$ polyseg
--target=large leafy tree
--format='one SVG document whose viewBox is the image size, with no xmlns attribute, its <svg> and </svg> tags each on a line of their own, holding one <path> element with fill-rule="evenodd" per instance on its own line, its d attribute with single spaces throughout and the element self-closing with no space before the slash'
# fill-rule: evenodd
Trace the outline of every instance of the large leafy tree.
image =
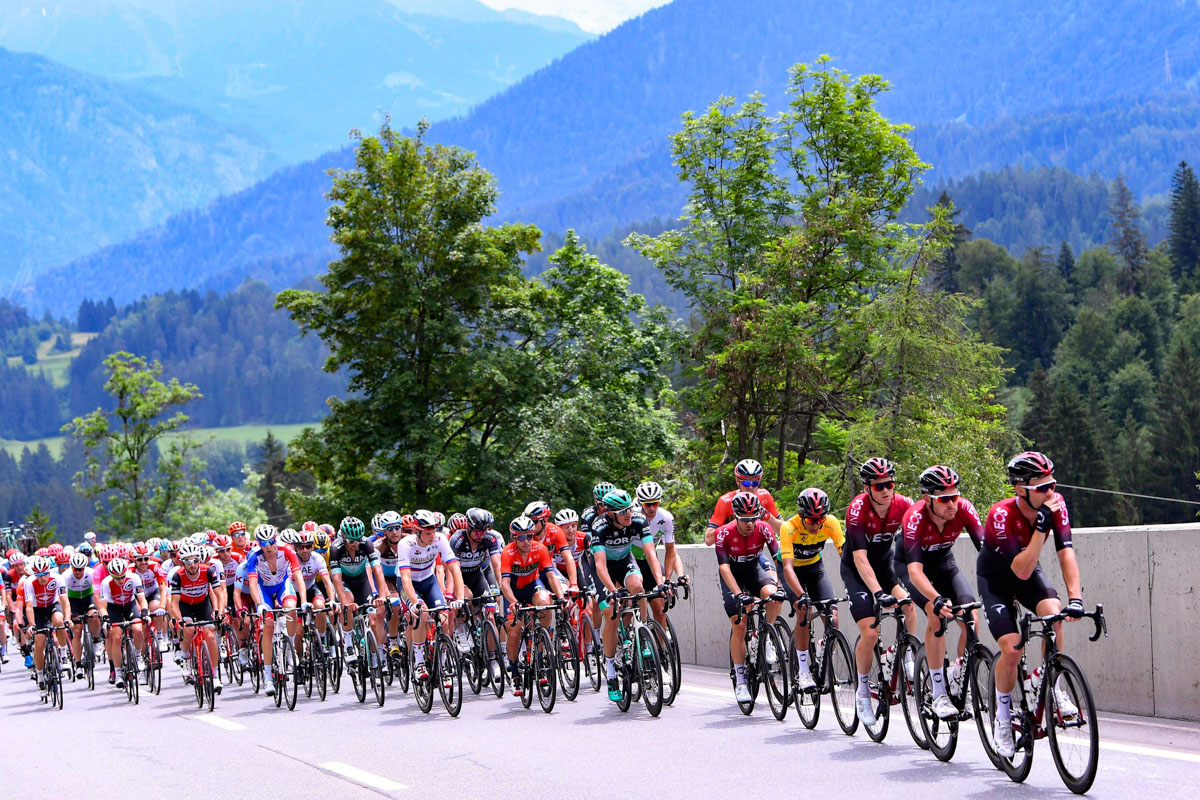
<svg viewBox="0 0 1200 800">
<path fill-rule="evenodd" d="M 586 480 L 623 468 L 621 458 L 603 455 L 608 448 L 619 456 L 650 446 L 668 447 L 669 423 L 651 407 L 665 383 L 660 370 L 670 346 L 670 332 L 660 313 L 650 313 L 639 296 L 629 293 L 627 279 L 588 256 L 572 234 L 544 280 L 525 278 L 521 271 L 521 255 L 538 249 L 539 231 L 528 225 L 485 226 L 482 221 L 495 212 L 496 183 L 466 150 L 425 143 L 423 124 L 415 137 L 400 136 L 385 123 L 377 136 L 360 138 L 354 169 L 335 174 L 328 220 L 341 255 L 321 278 L 326 291 L 284 291 L 277 300 L 305 330 L 317 333 L 331 350 L 325 369 L 349 371 L 349 397 L 331 401 L 331 412 L 318 429 L 309 429 L 292 445 L 289 462 L 314 474 L 320 484 L 314 497 L 285 492 L 295 511 L 328 516 L 425 505 L 450 509 L 467 502 L 514 508 L 538 493 L 563 501 Z"/>
</svg>

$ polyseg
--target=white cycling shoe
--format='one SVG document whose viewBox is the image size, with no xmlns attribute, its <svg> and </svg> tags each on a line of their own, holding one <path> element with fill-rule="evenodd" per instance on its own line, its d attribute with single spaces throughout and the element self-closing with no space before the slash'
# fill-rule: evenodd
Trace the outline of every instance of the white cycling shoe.
<svg viewBox="0 0 1200 800">
<path fill-rule="evenodd" d="M 1004 758 L 1011 758 L 1016 754 L 1015 746 L 1014 733 L 1011 720 L 1003 720 L 997 717 L 993 722 L 993 728 L 992 733 L 993 741 L 997 754 Z"/>
<path fill-rule="evenodd" d="M 738 703 L 747 703 L 752 701 L 752 696 L 746 683 L 736 684 L 735 691 L 735 698 Z"/>
<path fill-rule="evenodd" d="M 860 695 L 856 697 L 856 708 L 859 719 L 866 726 L 874 726 L 877 722 L 873 699 L 869 696 L 864 697 Z"/>
</svg>

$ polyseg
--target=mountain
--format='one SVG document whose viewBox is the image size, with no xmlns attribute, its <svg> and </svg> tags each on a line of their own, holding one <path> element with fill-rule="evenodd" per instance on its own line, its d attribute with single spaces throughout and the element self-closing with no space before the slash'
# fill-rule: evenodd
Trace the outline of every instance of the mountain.
<svg viewBox="0 0 1200 800">
<path fill-rule="evenodd" d="M 94 77 L 31 54 L 11 52 L 0 47 L 0 190 L 0 286 L 27 282 L 43 268 L 64 263 L 163 220 L 185 208 L 198 206 L 255 182 L 279 165 L 263 142 L 250 132 L 236 130 L 135 86 Z"/>
<path fill-rule="evenodd" d="M 422 116 L 439 119 L 466 112 L 475 104 L 591 38 L 572 23 L 529 15 L 505 15 L 471 0 L 350 0 L 255 0 L 61 0 L 41 8 L 8 1 L 0 7 L 0 46 L 36 52 L 82 70 L 139 84 L 179 103 L 188 104 L 217 119 L 250 127 L 289 163 L 304 160 L 346 143 L 349 129 L 376 127 L 382 111 L 408 123 Z"/>
<path fill-rule="evenodd" d="M 500 219 L 525 219 L 553 232 L 573 227 L 596 236 L 640 220 L 676 216 L 683 194 L 668 160 L 668 136 L 679 128 L 681 112 L 702 109 L 719 96 L 761 90 L 777 108 L 789 65 L 829 53 L 836 67 L 854 74 L 880 72 L 894 85 L 879 106 L 895 120 L 915 123 L 918 152 L 936 166 L 943 157 L 963 173 L 939 169 L 931 178 L 958 178 L 968 171 L 1008 164 L 1060 163 L 1063 126 L 1072 125 L 1066 155 L 1110 178 L 1123 163 L 1136 167 L 1144 182 L 1129 182 L 1138 194 L 1160 190 L 1176 161 L 1196 151 L 1195 102 L 1200 93 L 1200 4 L 1167 0 L 1117 0 L 1100 9 L 1082 0 L 1049 4 L 1020 0 L 1000 5 L 979 0 L 930 0 L 917 12 L 885 0 L 783 2 L 779 0 L 675 0 L 589 42 L 476 107 L 470 114 L 434 125 L 431 138 L 472 149 L 500 181 Z M 128 243 L 97 253 L 28 288 L 24 296 L 31 305 L 71 312 L 82 297 L 75 287 L 109 285 L 115 270 L 149 278 L 136 292 L 199 284 L 218 272 L 328 249 L 321 193 L 330 185 L 322 170 L 351 164 L 352 152 L 344 148 L 204 210 L 185 215 Z M 292 223 L 285 230 L 256 223 L 281 215 Z M 992 144 L 986 137 L 1013 130 Z"/>
</svg>

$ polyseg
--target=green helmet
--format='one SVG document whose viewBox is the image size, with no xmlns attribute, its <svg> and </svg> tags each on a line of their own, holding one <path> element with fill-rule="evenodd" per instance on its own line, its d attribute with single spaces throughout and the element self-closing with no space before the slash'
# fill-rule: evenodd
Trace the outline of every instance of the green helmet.
<svg viewBox="0 0 1200 800">
<path fill-rule="evenodd" d="M 365 524 L 359 519 L 352 516 L 347 516 L 341 522 L 339 531 L 344 538 L 352 540 L 359 540 L 363 538 L 365 534 Z"/>
<path fill-rule="evenodd" d="M 603 495 L 602 502 L 608 511 L 613 512 L 618 512 L 623 511 L 632 507 L 633 503 L 632 499 L 626 491 L 615 488 Z"/>
<path fill-rule="evenodd" d="M 616 489 L 615 485 L 609 482 L 600 482 L 593 488 L 593 495 L 595 502 L 602 502 L 606 494 Z"/>
</svg>

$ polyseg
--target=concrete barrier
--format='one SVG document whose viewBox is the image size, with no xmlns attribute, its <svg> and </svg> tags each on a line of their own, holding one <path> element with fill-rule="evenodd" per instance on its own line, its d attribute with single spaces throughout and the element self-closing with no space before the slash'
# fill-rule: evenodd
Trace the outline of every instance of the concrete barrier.
<svg viewBox="0 0 1200 800">
<path fill-rule="evenodd" d="M 1091 683 L 1098 707 L 1102 710 L 1200 721 L 1200 644 L 1196 614 L 1200 609 L 1195 588 L 1200 571 L 1200 524 L 1075 529 L 1073 535 L 1087 607 L 1103 604 L 1110 636 L 1092 644 L 1085 639 L 1091 631 L 1091 621 L 1066 626 L 1064 649 L 1079 661 Z M 702 545 L 681 545 L 679 549 L 686 571 L 694 578 L 691 599 L 678 604 L 672 614 L 685 662 L 724 668 L 728 666 L 729 623 L 723 612 L 713 549 Z M 955 558 L 974 590 L 976 551 L 965 536 L 954 545 Z M 1040 563 L 1065 599 L 1065 588 L 1052 544 L 1047 545 Z M 837 593 L 844 593 L 836 550 L 828 543 L 824 555 L 827 573 Z M 838 624 L 853 644 L 858 634 L 845 604 Z M 984 623 L 980 634 L 990 647 L 995 647 Z M 923 639 L 923 614 L 918 634 Z M 956 642 L 956 630 L 949 637 Z"/>
</svg>

